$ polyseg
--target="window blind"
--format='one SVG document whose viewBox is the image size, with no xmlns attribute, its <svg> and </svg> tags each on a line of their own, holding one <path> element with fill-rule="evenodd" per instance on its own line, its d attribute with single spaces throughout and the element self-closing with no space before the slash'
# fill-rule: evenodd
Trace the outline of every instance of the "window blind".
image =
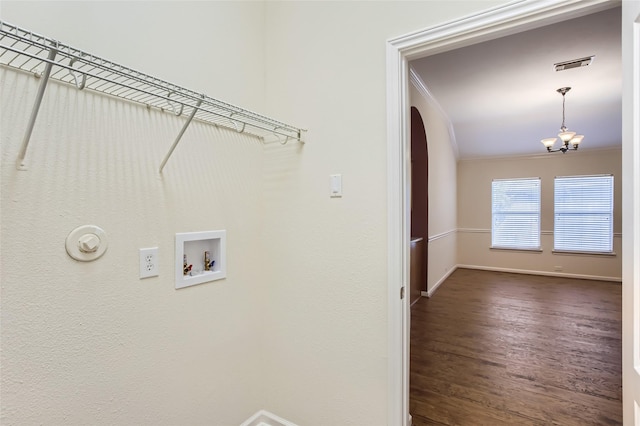
<svg viewBox="0 0 640 426">
<path fill-rule="evenodd" d="M 540 249 L 540 178 L 525 178 L 527 179 L 492 180 L 492 248 L 527 249 Z"/>
<path fill-rule="evenodd" d="M 579 176 L 555 177 L 554 192 L 555 217 L 554 224 L 554 250 L 608 253 L 613 252 L 613 176 L 599 176 Z"/>
</svg>

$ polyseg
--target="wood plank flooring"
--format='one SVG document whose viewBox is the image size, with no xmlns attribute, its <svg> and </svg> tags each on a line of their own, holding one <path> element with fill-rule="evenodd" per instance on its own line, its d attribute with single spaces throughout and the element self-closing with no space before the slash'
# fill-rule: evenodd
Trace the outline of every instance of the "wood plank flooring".
<svg viewBox="0 0 640 426">
<path fill-rule="evenodd" d="M 411 324 L 410 410 L 414 425 L 622 425 L 621 338 L 621 284 L 617 283 L 458 269 L 440 287 L 431 299 L 423 298 L 412 306 Z"/>
</svg>

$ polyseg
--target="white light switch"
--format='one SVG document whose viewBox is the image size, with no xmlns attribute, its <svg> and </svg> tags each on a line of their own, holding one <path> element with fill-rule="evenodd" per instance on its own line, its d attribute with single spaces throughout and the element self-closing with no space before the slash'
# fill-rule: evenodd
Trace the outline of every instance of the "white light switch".
<svg viewBox="0 0 640 426">
<path fill-rule="evenodd" d="M 335 175 L 330 175 L 330 196 L 333 197 L 342 197 L 342 178 L 341 174 L 333 174 Z"/>
</svg>

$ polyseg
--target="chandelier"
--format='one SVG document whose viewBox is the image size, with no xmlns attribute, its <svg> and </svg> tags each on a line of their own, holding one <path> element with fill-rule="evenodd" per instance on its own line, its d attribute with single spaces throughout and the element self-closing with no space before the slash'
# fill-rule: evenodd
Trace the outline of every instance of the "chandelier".
<svg viewBox="0 0 640 426">
<path fill-rule="evenodd" d="M 576 135 L 576 132 L 569 131 L 565 125 L 565 95 L 572 87 L 563 87 L 556 90 L 563 96 L 562 110 L 562 123 L 558 137 L 561 141 L 561 146 L 557 149 L 552 149 L 557 139 L 556 137 L 542 139 L 541 142 L 546 148 L 548 152 L 560 152 L 565 153 L 570 149 L 577 150 L 579 145 L 584 137 L 584 135 Z"/>
</svg>

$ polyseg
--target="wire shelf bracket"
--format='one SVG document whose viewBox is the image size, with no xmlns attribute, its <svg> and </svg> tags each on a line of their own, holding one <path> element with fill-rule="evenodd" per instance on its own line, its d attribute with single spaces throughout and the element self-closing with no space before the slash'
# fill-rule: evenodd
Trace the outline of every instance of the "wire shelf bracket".
<svg viewBox="0 0 640 426">
<path fill-rule="evenodd" d="M 279 142 L 285 145 L 290 139 L 303 143 L 305 130 L 213 98 L 110 61 L 0 20 L 0 66 L 25 71 L 41 78 L 31 114 L 18 156 L 17 167 L 21 170 L 26 170 L 25 159 L 28 147 L 48 81 L 52 79 L 75 86 L 79 90 L 87 90 L 104 94 L 172 113 L 178 116 L 190 108 L 190 114 L 159 167 L 160 174 L 193 119 L 256 137 L 264 143 Z"/>
<path fill-rule="evenodd" d="M 57 53 L 57 48 L 51 47 L 47 58 L 48 62 L 46 64 L 44 72 L 40 77 L 41 79 L 32 110 L 18 156 L 17 166 L 18 170 L 27 170 L 27 168 L 24 161 L 31 136 L 39 111 L 44 94 L 48 83 L 52 68 L 52 63 L 55 58 Z"/>
<path fill-rule="evenodd" d="M 162 173 L 163 169 L 182 137 L 188 127 L 196 114 L 199 108 L 202 103 L 203 99 L 200 99 L 187 120 L 184 124 L 181 130 L 177 136 L 174 142 L 165 156 L 159 168 L 159 173 Z M 182 108 L 179 112 L 182 113 Z"/>
</svg>

